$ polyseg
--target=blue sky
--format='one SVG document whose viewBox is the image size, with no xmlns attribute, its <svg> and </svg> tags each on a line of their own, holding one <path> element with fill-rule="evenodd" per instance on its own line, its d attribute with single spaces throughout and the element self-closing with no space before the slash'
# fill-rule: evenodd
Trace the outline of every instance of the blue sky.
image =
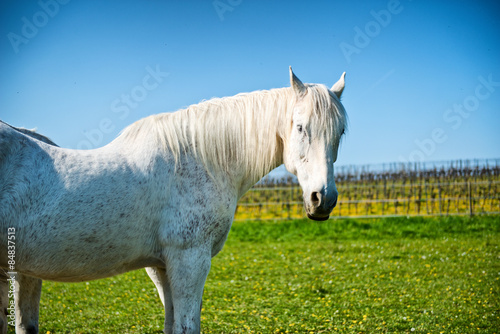
<svg viewBox="0 0 500 334">
<path fill-rule="evenodd" d="M 350 129 L 342 145 L 337 163 L 341 165 L 407 161 L 425 161 L 500 157 L 500 4 L 496 1 L 270 1 L 258 0 L 182 1 L 178 0 L 118 1 L 49 0 L 35 1 L 3 0 L 0 5 L 0 74 L 0 119 L 16 126 L 35 128 L 63 147 L 86 148 L 102 146 L 113 140 L 125 126 L 148 115 L 175 110 L 208 98 L 289 85 L 288 66 L 292 66 L 301 81 L 332 85 L 344 70 L 347 74 L 343 102 L 350 117 Z"/>
</svg>

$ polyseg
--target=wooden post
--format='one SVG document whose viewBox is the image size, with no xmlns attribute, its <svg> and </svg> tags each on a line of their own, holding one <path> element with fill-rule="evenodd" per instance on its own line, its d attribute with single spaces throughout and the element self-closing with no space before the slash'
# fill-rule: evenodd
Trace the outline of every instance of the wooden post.
<svg viewBox="0 0 500 334">
<path fill-rule="evenodd" d="M 429 197 L 427 189 L 428 187 L 428 180 L 426 179 L 424 179 L 425 190 L 426 206 L 426 211 L 428 216 L 430 214 L 429 209 Z"/>
<path fill-rule="evenodd" d="M 438 178 L 438 195 L 439 211 L 439 215 L 442 215 L 442 206 L 441 189 L 441 180 L 442 179 Z"/>
<path fill-rule="evenodd" d="M 467 183 L 468 190 L 469 206 L 469 214 L 472 218 L 473 214 L 473 210 L 472 197 L 471 187 L 471 183 L 469 180 Z"/>
</svg>

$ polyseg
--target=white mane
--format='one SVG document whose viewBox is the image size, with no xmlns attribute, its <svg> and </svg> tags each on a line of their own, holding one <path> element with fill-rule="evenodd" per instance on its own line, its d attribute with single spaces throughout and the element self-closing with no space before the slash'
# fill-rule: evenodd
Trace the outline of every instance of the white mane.
<svg viewBox="0 0 500 334">
<path fill-rule="evenodd" d="M 132 124 L 124 130 L 121 136 L 127 141 L 140 142 L 153 138 L 162 147 L 171 151 L 177 162 L 182 152 L 190 152 L 200 159 L 207 169 L 217 166 L 229 172 L 237 166 L 243 166 L 249 175 L 256 181 L 282 162 L 283 143 L 286 143 L 292 124 L 292 111 L 297 99 L 292 88 L 282 88 L 239 94 L 233 97 L 215 98 L 172 113 L 164 113 L 147 117 Z M 322 126 L 321 134 L 327 136 L 328 140 L 340 137 L 346 126 L 346 113 L 336 96 L 324 85 L 306 85 L 308 89 L 309 103 L 308 107 L 311 111 L 311 117 L 315 117 Z M 322 112 L 328 110 L 332 112 Z"/>
</svg>

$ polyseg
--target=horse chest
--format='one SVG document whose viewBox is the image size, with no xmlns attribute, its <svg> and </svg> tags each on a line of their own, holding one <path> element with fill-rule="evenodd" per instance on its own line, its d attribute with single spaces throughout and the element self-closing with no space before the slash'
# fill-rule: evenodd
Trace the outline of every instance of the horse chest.
<svg viewBox="0 0 500 334">
<path fill-rule="evenodd" d="M 201 173 L 197 173 L 196 177 L 190 178 L 188 182 L 184 181 L 175 185 L 173 191 L 170 202 L 164 216 L 167 217 L 163 236 L 163 240 L 166 244 L 184 247 L 192 247 L 194 246 L 205 247 L 211 250 L 213 257 L 221 250 L 229 232 L 234 215 L 237 200 L 235 195 L 230 191 L 224 191 L 220 186 L 216 186 L 210 179 L 208 175 Z"/>
<path fill-rule="evenodd" d="M 168 235 L 169 243 L 185 245 L 187 247 L 198 245 L 203 245 L 213 248 L 213 252 L 218 253 L 226 239 L 230 229 L 234 213 L 233 205 L 229 204 L 225 205 L 218 205 L 215 207 L 209 203 L 205 205 L 194 205 L 190 208 L 184 211 L 179 213 L 178 217 L 175 222 L 172 222 L 174 226 L 169 226 L 169 231 Z"/>
</svg>

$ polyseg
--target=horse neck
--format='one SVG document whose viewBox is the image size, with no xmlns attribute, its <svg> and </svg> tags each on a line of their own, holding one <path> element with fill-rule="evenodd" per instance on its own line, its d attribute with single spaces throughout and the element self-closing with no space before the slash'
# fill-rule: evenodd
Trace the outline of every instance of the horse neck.
<svg viewBox="0 0 500 334">
<path fill-rule="evenodd" d="M 245 117 L 244 126 L 245 135 L 243 137 L 244 146 L 241 152 L 235 156 L 232 165 L 237 167 L 229 171 L 230 176 L 232 172 L 233 181 L 239 188 L 240 197 L 258 181 L 269 172 L 283 163 L 283 157 L 284 141 L 289 131 L 289 124 L 291 124 L 291 117 L 294 98 L 293 91 L 289 88 L 282 88 L 265 91 L 257 92 L 246 94 L 240 98 L 248 100 L 236 105 L 240 105 L 243 110 L 239 110 L 239 115 Z"/>
<path fill-rule="evenodd" d="M 229 181 L 241 196 L 263 176 L 282 163 L 284 142 L 290 127 L 292 110 L 295 98 L 290 87 L 265 91 L 261 91 L 219 99 L 213 99 L 174 113 L 167 113 L 151 116 L 136 122 L 124 130 L 121 136 L 116 140 L 117 144 L 142 151 L 161 152 L 165 150 L 169 152 L 169 156 L 175 158 L 176 164 L 180 162 L 184 154 L 188 153 L 204 166 L 211 175 L 225 185 Z"/>
</svg>

